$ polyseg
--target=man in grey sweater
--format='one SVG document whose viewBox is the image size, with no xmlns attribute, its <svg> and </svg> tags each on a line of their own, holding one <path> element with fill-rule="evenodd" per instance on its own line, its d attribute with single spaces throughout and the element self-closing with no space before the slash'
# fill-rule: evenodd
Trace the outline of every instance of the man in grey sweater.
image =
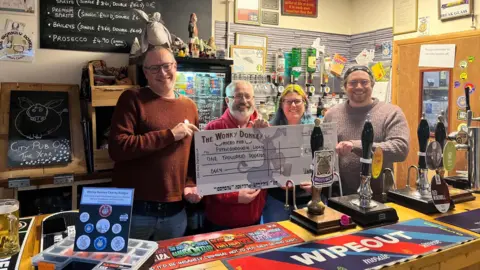
<svg viewBox="0 0 480 270">
<path fill-rule="evenodd" d="M 336 151 L 339 157 L 339 166 L 344 196 L 356 193 L 360 183 L 360 178 L 361 166 L 360 159 L 362 152 L 361 135 L 364 123 L 368 114 L 374 129 L 374 138 L 373 151 L 376 147 L 380 147 L 383 151 L 384 159 L 383 168 L 393 168 L 393 163 L 405 160 L 408 154 L 410 138 L 409 129 L 405 116 L 402 111 L 398 106 L 387 103 L 381 102 L 377 99 L 372 97 L 372 91 L 375 82 L 371 71 L 366 66 L 353 66 L 346 71 L 344 77 L 344 88 L 348 97 L 348 101 L 342 104 L 337 105 L 327 111 L 325 118 L 325 122 L 337 122 L 338 138 L 339 142 L 336 147 Z M 371 186 L 375 197 L 381 194 L 383 187 L 381 176 L 379 179 L 372 179 Z"/>
</svg>

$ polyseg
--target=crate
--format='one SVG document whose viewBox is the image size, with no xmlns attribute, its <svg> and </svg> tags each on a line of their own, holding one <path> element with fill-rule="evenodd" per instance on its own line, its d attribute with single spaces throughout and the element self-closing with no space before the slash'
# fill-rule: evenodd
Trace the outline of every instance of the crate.
<svg viewBox="0 0 480 270">
<path fill-rule="evenodd" d="M 125 90 L 133 88 L 138 88 L 138 85 L 114 85 L 98 86 L 94 85 L 94 72 L 93 63 L 88 63 L 88 69 L 89 77 L 91 92 L 91 103 L 93 107 L 110 106 L 115 106 L 119 97 Z M 129 67 L 128 70 L 128 77 L 135 83 L 136 71 Z"/>
</svg>

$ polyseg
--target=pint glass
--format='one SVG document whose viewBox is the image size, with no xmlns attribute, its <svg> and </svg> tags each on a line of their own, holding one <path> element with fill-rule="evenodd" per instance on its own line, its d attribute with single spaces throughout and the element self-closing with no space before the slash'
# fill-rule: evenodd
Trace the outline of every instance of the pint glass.
<svg viewBox="0 0 480 270">
<path fill-rule="evenodd" d="M 4 258 L 9 257 L 18 253 L 20 248 L 19 243 L 19 201 L 12 199 L 0 199 L 0 258 Z"/>
</svg>

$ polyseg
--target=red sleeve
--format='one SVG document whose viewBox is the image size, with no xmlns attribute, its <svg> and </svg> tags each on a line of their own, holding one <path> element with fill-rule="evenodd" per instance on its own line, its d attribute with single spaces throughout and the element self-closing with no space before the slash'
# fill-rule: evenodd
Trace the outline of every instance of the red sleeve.
<svg viewBox="0 0 480 270">
<path fill-rule="evenodd" d="M 222 203 L 238 204 L 238 202 L 239 192 L 229 192 L 231 193 L 227 193 L 211 195 L 212 196 L 218 201 Z"/>
<path fill-rule="evenodd" d="M 127 89 L 120 97 L 115 108 L 111 123 L 111 128 L 109 138 L 109 154 L 112 160 L 116 162 L 137 159 L 159 150 L 171 144 L 175 141 L 173 134 L 170 130 L 165 130 L 153 131 L 143 134 L 135 134 L 140 116 L 139 111 L 139 106 L 137 102 L 136 92 Z"/>
</svg>

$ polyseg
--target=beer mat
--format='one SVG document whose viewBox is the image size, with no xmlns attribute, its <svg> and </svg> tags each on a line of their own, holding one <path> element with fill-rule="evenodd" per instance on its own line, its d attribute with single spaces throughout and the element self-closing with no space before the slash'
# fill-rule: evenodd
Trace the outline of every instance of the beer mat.
<svg viewBox="0 0 480 270">
<path fill-rule="evenodd" d="M 30 232 L 34 222 L 35 217 L 28 217 L 26 218 L 20 218 L 19 221 L 19 240 L 20 250 L 17 254 L 7 258 L 3 259 L 0 260 L 1 264 L 3 268 L 0 268 L 1 269 L 15 270 L 19 269 L 20 264 L 24 248 L 28 238 Z"/>
<path fill-rule="evenodd" d="M 72 233 L 75 233 L 75 223 L 78 218 L 78 211 L 65 211 L 52 214 L 44 218 L 42 222 L 42 236 L 40 242 L 40 252 L 48 248 L 54 244 L 62 240 Z M 65 223 L 66 230 L 55 234 L 46 234 L 44 230 L 44 224 L 47 220 L 56 219 L 62 217 Z"/>
<path fill-rule="evenodd" d="M 283 248 L 243 257 L 222 260 L 226 267 L 230 269 L 241 269 L 245 270 L 252 269 L 258 270 L 267 269 L 283 270 L 308 269 L 378 269 L 418 258 L 427 254 L 450 248 L 476 239 L 476 237 L 436 223 L 417 218 L 407 221 L 382 227 L 374 228 L 349 234 L 310 242 L 290 247 Z"/>
<path fill-rule="evenodd" d="M 477 210 L 473 210 L 461 213 L 455 214 L 450 215 L 436 218 L 436 220 L 456 226 L 460 228 L 464 229 L 480 234 L 480 209 L 475 209 Z"/>
<path fill-rule="evenodd" d="M 211 233 L 185 237 L 162 241 L 158 241 L 158 248 L 155 254 L 155 262 L 149 270 L 170 269 L 176 269 L 180 267 L 187 267 L 236 256 L 256 253 L 262 251 L 303 243 L 304 240 L 277 223 L 269 223 L 258 225 Z"/>
</svg>

